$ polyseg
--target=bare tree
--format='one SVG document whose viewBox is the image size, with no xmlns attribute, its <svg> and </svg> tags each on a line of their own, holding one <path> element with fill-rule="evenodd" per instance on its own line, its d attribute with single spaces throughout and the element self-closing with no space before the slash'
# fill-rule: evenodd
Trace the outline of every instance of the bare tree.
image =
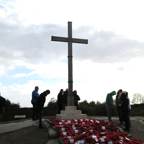
<svg viewBox="0 0 144 144">
<path fill-rule="evenodd" d="M 144 103 L 144 96 L 141 94 L 135 93 L 133 96 L 132 103 L 135 104 L 139 104 Z"/>
</svg>

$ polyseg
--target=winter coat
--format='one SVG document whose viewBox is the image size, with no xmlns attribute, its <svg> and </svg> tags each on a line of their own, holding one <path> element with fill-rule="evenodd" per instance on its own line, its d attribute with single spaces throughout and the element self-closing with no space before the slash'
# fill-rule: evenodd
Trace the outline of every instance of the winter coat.
<svg viewBox="0 0 144 144">
<path fill-rule="evenodd" d="M 80 97 L 76 94 L 74 94 L 74 105 L 77 106 L 78 102 L 80 99 Z"/>
<path fill-rule="evenodd" d="M 120 106 L 121 102 L 120 98 L 119 98 L 117 94 L 116 99 L 116 106 Z"/>
<path fill-rule="evenodd" d="M 129 100 L 128 99 L 125 95 L 121 95 L 121 109 L 122 113 L 128 113 L 129 109 L 128 105 L 129 107 Z"/>
<path fill-rule="evenodd" d="M 60 91 L 57 97 L 57 102 L 58 104 L 62 104 L 63 102 L 63 93 L 61 92 Z"/>
<path fill-rule="evenodd" d="M 107 94 L 106 100 L 106 104 L 112 106 L 113 105 L 113 101 L 112 96 L 116 94 L 115 90 L 114 92 L 113 90 L 112 92 Z"/>
<path fill-rule="evenodd" d="M 41 110 L 43 108 L 46 98 L 47 94 L 45 90 L 43 93 L 41 93 L 37 100 L 37 106 L 38 110 Z"/>
<path fill-rule="evenodd" d="M 35 90 L 32 92 L 32 98 L 31 102 L 34 103 L 36 103 L 39 96 L 38 92 Z"/>
<path fill-rule="evenodd" d="M 5 98 L 4 99 L 1 95 L 0 97 L 0 108 L 4 106 L 5 106 L 6 101 Z"/>
<path fill-rule="evenodd" d="M 68 91 L 65 91 L 63 95 L 63 96 L 62 100 L 64 104 L 68 104 L 67 103 Z"/>
</svg>

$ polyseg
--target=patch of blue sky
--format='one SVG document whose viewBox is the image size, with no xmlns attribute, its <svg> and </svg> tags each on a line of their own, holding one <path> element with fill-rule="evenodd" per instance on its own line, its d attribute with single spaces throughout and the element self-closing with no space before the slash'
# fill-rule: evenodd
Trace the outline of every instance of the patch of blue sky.
<svg viewBox="0 0 144 144">
<path fill-rule="evenodd" d="M 16 67 L 13 69 L 7 69 L 6 74 L 1 76 L 0 75 L 0 80 L 3 86 L 7 86 L 15 84 L 26 84 L 29 79 L 31 79 L 31 76 L 25 76 L 21 77 L 23 76 L 19 77 L 14 77 L 14 75 L 18 74 L 22 74 L 22 73 L 27 75 L 28 74 L 32 72 L 34 70 L 27 69 L 27 68 L 23 66 L 18 66 L 20 67 Z"/>
<path fill-rule="evenodd" d="M 5 6 L 0 5 L 0 9 L 5 10 L 3 11 L 7 12 L 5 8 L 3 7 Z"/>
<path fill-rule="evenodd" d="M 66 58 L 61 59 L 59 62 L 66 63 L 68 63 L 68 59 Z"/>
<path fill-rule="evenodd" d="M 87 80 L 81 79 L 73 79 L 73 84 L 76 84 L 83 83 Z"/>
<path fill-rule="evenodd" d="M 45 83 L 47 83 L 53 85 L 57 85 L 62 82 L 66 82 L 66 84 L 68 80 L 65 78 L 54 78 L 50 79 L 45 79 L 41 80 Z"/>
<path fill-rule="evenodd" d="M 27 75 L 28 74 L 32 72 L 33 70 L 25 68 L 27 67 L 22 66 L 18 66 L 16 67 L 15 68 L 11 70 L 7 70 L 7 75 L 10 76 L 14 76 L 15 74 L 19 74 L 23 73 Z"/>
<path fill-rule="evenodd" d="M 7 87 L 11 85 L 18 84 L 22 85 L 27 83 L 28 79 L 29 78 L 24 77 L 20 78 L 16 78 L 5 76 L 4 76 L 0 77 L 0 78 L 2 85 Z"/>
</svg>

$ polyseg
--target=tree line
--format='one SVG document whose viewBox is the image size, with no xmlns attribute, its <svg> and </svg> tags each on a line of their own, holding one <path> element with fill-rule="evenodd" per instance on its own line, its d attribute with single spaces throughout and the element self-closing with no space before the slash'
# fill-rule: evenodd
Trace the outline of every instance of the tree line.
<svg viewBox="0 0 144 144">
<path fill-rule="evenodd" d="M 0 119 L 0 121 L 5 121 L 14 120 L 14 116 L 17 115 L 26 115 L 26 118 L 31 118 L 32 116 L 32 108 L 20 108 L 20 104 L 18 103 L 13 103 L 9 101 L 11 100 L 6 99 L 5 111 Z M 79 102 L 79 106 L 78 109 L 81 110 L 83 114 L 87 114 L 89 116 L 107 116 L 106 105 L 106 103 L 105 102 L 93 101 L 89 102 L 86 100 Z M 139 94 L 135 94 L 132 100 L 133 105 L 131 105 L 130 116 L 144 116 L 144 103 L 143 96 Z M 57 100 L 54 98 L 52 98 L 48 103 L 46 107 L 44 109 L 43 115 L 46 116 L 54 116 L 58 113 L 58 109 Z M 116 107 L 117 106 L 113 105 L 112 114 L 112 116 L 118 116 L 117 112 Z"/>
</svg>

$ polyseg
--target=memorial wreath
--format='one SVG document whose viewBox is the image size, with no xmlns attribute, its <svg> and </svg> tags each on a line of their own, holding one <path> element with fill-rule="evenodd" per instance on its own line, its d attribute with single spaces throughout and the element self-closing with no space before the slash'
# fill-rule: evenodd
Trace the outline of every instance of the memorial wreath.
<svg viewBox="0 0 144 144">
<path fill-rule="evenodd" d="M 128 138 L 128 133 L 126 132 L 120 132 L 120 131 L 115 125 L 108 122 L 101 121 L 90 119 L 74 119 L 70 120 L 68 119 L 64 120 L 56 119 L 51 119 L 52 123 L 54 127 L 59 129 L 59 133 L 61 136 L 64 141 L 65 139 L 65 144 L 142 144 L 141 140 L 133 138 Z"/>
</svg>

